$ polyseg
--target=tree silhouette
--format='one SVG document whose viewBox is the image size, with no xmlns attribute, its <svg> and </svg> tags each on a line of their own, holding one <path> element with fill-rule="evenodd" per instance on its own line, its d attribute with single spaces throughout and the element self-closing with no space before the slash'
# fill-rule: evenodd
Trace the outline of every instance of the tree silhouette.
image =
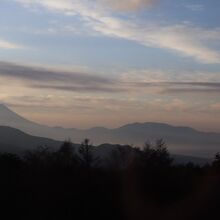
<svg viewBox="0 0 220 220">
<path fill-rule="evenodd" d="M 57 163 L 65 167 L 77 166 L 79 159 L 76 153 L 75 152 L 73 145 L 71 141 L 72 140 L 68 140 L 64 141 L 62 145 L 61 145 L 59 150 L 55 153 L 55 159 Z"/>
<path fill-rule="evenodd" d="M 157 139 L 154 144 L 149 141 L 145 142 L 144 148 L 143 149 L 142 160 L 144 161 L 145 165 L 153 167 L 162 167 L 169 166 L 172 164 L 173 160 L 170 155 L 167 149 L 166 144 L 163 139 Z"/>
<path fill-rule="evenodd" d="M 130 146 L 110 145 L 110 149 L 115 148 L 110 155 L 110 159 L 115 169 L 103 169 L 99 166 L 97 170 L 99 159 L 96 155 L 96 150 L 89 140 L 85 139 L 79 146 L 72 144 L 70 140 L 63 142 L 59 149 L 53 150 L 46 147 L 39 147 L 36 149 L 25 153 L 23 157 L 12 154 L 0 153 L 0 201 L 7 209 L 1 206 L 1 210 L 10 210 L 6 214 L 8 215 L 16 213 L 16 217 L 20 219 L 62 219 L 66 220 L 75 219 L 84 219 L 93 218 L 97 220 L 134 220 L 138 219 L 173 220 L 215 219 L 215 216 L 219 214 L 220 202 L 220 191 L 219 187 L 220 181 L 219 169 L 220 165 L 220 155 L 218 152 L 212 165 L 199 167 L 192 164 L 187 164 L 179 165 L 172 163 L 172 159 L 162 138 L 153 142 L 147 141 L 143 148 L 134 148 Z"/>
<path fill-rule="evenodd" d="M 111 168 L 118 170 L 123 170 L 127 168 L 132 161 L 134 157 L 134 152 L 132 148 L 133 147 L 127 146 L 123 146 L 117 145 L 113 151 L 112 149 L 112 151 L 109 158 L 108 159 L 108 163 Z"/>
<path fill-rule="evenodd" d="M 220 152 L 216 153 L 214 160 L 212 163 L 212 166 L 218 171 L 220 171 L 220 153 L 218 153 Z"/>
<path fill-rule="evenodd" d="M 51 151 L 48 147 L 40 146 L 35 150 L 25 152 L 24 158 L 25 162 L 32 166 L 36 168 L 46 167 L 48 164 L 51 158 Z"/>
<path fill-rule="evenodd" d="M 92 168 L 93 166 L 97 166 L 99 164 L 100 160 L 100 158 L 95 156 L 94 156 L 93 152 L 94 148 L 92 144 L 89 139 L 85 139 L 81 144 L 79 148 L 80 160 L 80 161 L 82 165 L 83 166 L 88 169 Z"/>
</svg>

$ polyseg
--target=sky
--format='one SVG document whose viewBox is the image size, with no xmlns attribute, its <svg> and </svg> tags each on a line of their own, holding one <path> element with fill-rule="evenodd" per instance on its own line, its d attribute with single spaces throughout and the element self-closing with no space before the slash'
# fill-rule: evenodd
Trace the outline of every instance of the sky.
<svg viewBox="0 0 220 220">
<path fill-rule="evenodd" d="M 103 126 L 111 128 L 134 122 L 163 122 L 175 125 L 189 126 L 206 131 L 220 131 L 220 1 L 216 0 L 105 0 L 1 0 L 0 5 L 0 102 L 5 104 L 23 116 L 33 121 L 46 125 L 81 128 L 88 128 L 96 126 Z"/>
</svg>

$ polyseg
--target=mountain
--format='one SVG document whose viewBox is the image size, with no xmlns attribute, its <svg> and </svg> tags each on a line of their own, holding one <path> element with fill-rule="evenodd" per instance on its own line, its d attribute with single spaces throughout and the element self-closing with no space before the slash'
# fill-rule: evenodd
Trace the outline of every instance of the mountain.
<svg viewBox="0 0 220 220">
<path fill-rule="evenodd" d="M 56 149 L 61 145 L 61 142 L 52 140 L 47 138 L 43 138 L 29 135 L 17 129 L 9 127 L 4 126 L 0 126 L 0 148 L 1 152 L 21 153 L 22 151 L 35 149 L 38 147 L 43 146 Z"/>
<path fill-rule="evenodd" d="M 50 148 L 54 150 L 58 149 L 61 145 L 62 143 L 58 141 L 55 141 L 51 139 L 33 136 L 25 133 L 17 129 L 9 127 L 4 126 L 0 126 L 0 152 L 14 153 L 21 154 L 26 151 L 29 150 L 33 150 L 37 148 L 38 147 L 42 146 Z M 122 148 L 126 150 L 130 150 L 134 149 L 129 146 L 116 145 L 108 144 L 103 144 L 93 148 L 93 153 L 97 156 L 102 159 L 106 159 L 103 161 L 108 161 L 112 151 L 117 149 L 118 147 Z M 174 163 L 179 164 L 185 164 L 191 162 L 198 165 L 204 165 L 211 162 L 209 159 L 193 157 L 186 156 L 180 155 L 171 155 L 174 159 Z M 78 143 L 73 145 L 75 148 L 75 152 L 78 152 L 79 147 Z"/>
<path fill-rule="evenodd" d="M 29 134 L 36 136 L 38 136 L 50 138 L 58 140 L 63 140 L 69 138 L 69 136 L 65 134 L 65 133 L 64 129 L 57 128 L 53 128 L 30 121 L 22 117 L 11 110 L 6 106 L 2 104 L 0 104 L 0 125 L 2 126 L 6 126 L 16 128 Z"/>
<path fill-rule="evenodd" d="M 201 132 L 189 127 L 173 126 L 168 124 L 147 122 L 148 123 L 136 123 L 125 125 L 119 128 L 111 129 L 101 127 L 97 127 L 85 130 L 81 130 L 73 128 L 72 129 L 68 129 L 60 127 L 50 127 L 32 122 L 20 116 L 4 105 L 0 105 L 0 125 L 16 128 L 31 135 L 49 138 L 61 141 L 70 138 L 75 143 L 80 143 L 83 139 L 88 138 L 96 145 L 104 143 L 137 145 L 142 146 L 146 140 L 154 140 L 159 138 L 163 138 L 167 144 L 171 153 L 203 157 L 208 157 L 212 158 L 220 149 L 220 133 Z"/>
</svg>

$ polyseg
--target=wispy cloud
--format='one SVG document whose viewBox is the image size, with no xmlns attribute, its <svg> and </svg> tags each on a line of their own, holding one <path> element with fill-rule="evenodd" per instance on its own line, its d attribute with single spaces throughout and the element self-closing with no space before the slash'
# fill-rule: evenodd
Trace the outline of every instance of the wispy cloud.
<svg viewBox="0 0 220 220">
<path fill-rule="evenodd" d="M 96 75 L 77 72 L 69 72 L 65 71 L 48 69 L 36 67 L 20 65 L 4 62 L 0 62 L 0 76 L 8 78 L 19 81 L 24 83 L 31 88 L 46 89 L 63 90 L 75 92 L 119 92 L 123 90 L 119 87 L 117 87 L 117 82 L 110 78 Z"/>
<path fill-rule="evenodd" d="M 153 0 L 119 0 L 121 1 L 115 0 L 98 0 L 98 1 L 107 5 L 116 10 L 123 11 L 134 11 L 145 8 L 145 7 L 150 6 L 157 1 Z"/>
<path fill-rule="evenodd" d="M 121 80 L 125 82 L 132 83 L 136 82 L 137 83 L 162 83 L 169 82 L 196 83 L 203 83 L 205 84 L 214 83 L 218 84 L 220 81 L 220 72 L 218 71 L 202 71 L 196 70 L 192 71 L 172 69 L 165 70 L 163 69 L 144 69 L 142 70 L 132 70 L 126 71 L 121 74 Z"/>
<path fill-rule="evenodd" d="M 213 94 L 218 94 L 220 91 L 220 83 L 216 83 L 210 82 L 206 83 L 202 82 L 172 82 L 166 81 L 168 82 L 146 82 L 132 83 L 131 82 L 130 87 L 142 89 L 147 89 L 149 91 L 153 91 L 153 93 L 164 94 L 176 94 L 174 95 L 181 94 L 198 94 L 200 95 L 205 93 L 206 95 Z"/>
<path fill-rule="evenodd" d="M 71 82 L 69 83 L 85 84 L 90 83 L 94 85 L 102 83 L 107 85 L 107 83 L 112 84 L 112 82 L 110 78 L 103 77 L 90 74 L 88 74 L 77 72 L 70 72 L 58 70 L 58 71 L 51 69 L 47 68 L 43 68 L 35 66 L 28 66 L 11 63 L 5 62 L 0 62 L 0 74 L 1 76 L 12 77 L 19 79 L 28 80 L 38 82 L 64 82 L 66 83 Z"/>
<path fill-rule="evenodd" d="M 167 84 L 161 93 L 165 93 L 165 94 L 169 93 L 178 94 L 185 94 L 183 93 L 191 94 L 195 93 L 200 94 L 218 94 L 220 91 L 220 83 L 208 82 L 210 83 L 198 82 L 176 82 L 174 83 L 167 83 Z"/>
<path fill-rule="evenodd" d="M 205 6 L 201 4 L 189 4 L 185 5 L 186 8 L 193 11 L 203 11 L 205 8 Z"/>
<path fill-rule="evenodd" d="M 114 37 L 119 37 L 135 41 L 146 46 L 159 48 L 166 49 L 176 52 L 184 56 L 192 57 L 193 58 L 200 62 L 209 64 L 220 63 L 220 52 L 212 49 L 207 45 L 207 40 L 212 40 L 210 39 L 216 38 L 220 39 L 220 30 L 212 31 L 214 30 L 208 30 L 187 25 L 163 26 L 157 25 L 147 25 L 143 27 L 138 26 L 125 23 L 114 20 L 111 20 L 104 23 L 97 24 L 94 29 L 106 35 Z M 111 28 L 106 28 L 108 24 Z"/>
<path fill-rule="evenodd" d="M 106 85 L 95 86 L 79 85 L 54 85 L 50 84 L 44 85 L 40 85 L 32 84 L 31 86 L 32 88 L 45 89 L 61 90 L 65 91 L 74 92 L 87 92 L 85 93 L 92 92 L 98 93 L 100 92 L 115 93 L 124 92 L 127 90 L 117 87 L 106 87 Z"/>
<path fill-rule="evenodd" d="M 24 47 L 15 43 L 10 42 L 2 39 L 0 39 L 0 48 L 3 49 L 20 49 Z"/>
<path fill-rule="evenodd" d="M 210 64 L 220 63 L 220 51 L 213 49 L 210 45 L 210 43 L 217 43 L 220 39 L 220 29 L 209 29 L 196 27 L 192 25 L 186 24 L 169 25 L 150 23 L 143 23 L 134 19 L 134 17 L 128 15 L 125 19 L 121 17 L 116 16 L 114 12 L 100 4 L 99 0 L 92 1 L 86 0 L 46 0 L 42 1 L 32 0 L 15 0 L 29 7 L 42 7 L 54 12 L 62 13 L 62 14 L 70 16 L 79 16 L 84 25 L 83 28 L 90 29 L 91 31 L 105 36 L 119 38 L 134 41 L 145 46 L 165 49 L 179 53 L 180 55 L 193 58 L 199 62 Z M 122 0 L 122 1 L 106 0 L 122 10 L 127 8 L 129 9 L 142 7 L 143 5 L 147 5 L 153 1 L 137 0 Z M 70 25 L 68 29 L 72 29 Z"/>
<path fill-rule="evenodd" d="M 192 94 L 196 94 L 200 95 L 205 93 L 207 95 L 218 94 L 220 91 L 220 72 L 210 72 L 188 71 L 179 71 L 179 72 L 168 70 L 167 71 L 163 70 L 143 70 L 141 71 L 133 71 L 122 74 L 121 79 L 122 82 L 131 88 L 135 88 L 142 92 L 147 91 L 156 94 L 156 93 L 160 94 L 164 94 L 181 95 L 190 93 Z"/>
<path fill-rule="evenodd" d="M 156 70 L 148 70 L 140 72 L 129 72 L 113 78 L 96 74 L 81 72 L 61 70 L 62 69 L 57 70 L 32 66 L 27 66 L 4 62 L 0 62 L 0 77 L 2 78 L 11 79 L 11 82 L 17 82 L 21 83 L 25 86 L 34 89 L 39 89 L 47 91 L 50 90 L 64 91 L 76 93 L 105 93 L 114 94 L 116 93 L 125 94 L 129 92 L 137 95 L 142 94 L 165 94 L 174 93 L 178 94 L 183 93 L 198 93 L 198 94 L 206 92 L 207 94 L 218 93 L 220 92 L 220 78 L 219 73 L 203 73 L 193 72 L 182 74 L 176 74 L 168 71 Z"/>
</svg>

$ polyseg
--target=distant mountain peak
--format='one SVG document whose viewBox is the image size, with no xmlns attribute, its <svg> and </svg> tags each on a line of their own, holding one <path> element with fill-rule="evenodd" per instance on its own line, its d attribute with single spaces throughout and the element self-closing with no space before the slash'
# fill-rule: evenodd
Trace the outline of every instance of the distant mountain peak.
<svg viewBox="0 0 220 220">
<path fill-rule="evenodd" d="M 5 110 L 9 110 L 9 109 L 5 104 L 1 103 L 0 104 L 0 110 L 4 109 Z"/>
<path fill-rule="evenodd" d="M 29 121 L 18 114 L 16 113 L 12 110 L 6 105 L 4 104 L 0 104 L 0 124 L 2 125 L 11 126 L 11 123 L 22 123 L 27 122 Z"/>
<path fill-rule="evenodd" d="M 16 114 L 9 106 L 3 103 L 0 103 L 0 110 L 5 110 L 9 112 L 14 112 L 12 113 Z"/>
<path fill-rule="evenodd" d="M 141 122 L 137 122 L 133 123 L 127 124 L 119 128 L 119 129 L 128 128 L 132 129 L 141 128 L 141 129 L 144 128 L 156 128 L 167 129 L 165 128 L 173 129 L 177 129 L 192 131 L 196 131 L 196 130 L 190 127 L 184 126 L 176 126 L 165 123 L 155 122 L 147 122 L 139 123 Z"/>
<path fill-rule="evenodd" d="M 146 122 L 140 123 L 141 122 L 137 122 L 133 123 L 127 124 L 119 128 L 135 128 L 140 127 L 138 128 L 147 127 L 172 127 L 174 126 L 165 123 L 151 122 Z"/>
<path fill-rule="evenodd" d="M 11 110 L 4 104 L 0 104 L 0 113 L 10 113 L 17 114 L 15 113 Z"/>
</svg>

